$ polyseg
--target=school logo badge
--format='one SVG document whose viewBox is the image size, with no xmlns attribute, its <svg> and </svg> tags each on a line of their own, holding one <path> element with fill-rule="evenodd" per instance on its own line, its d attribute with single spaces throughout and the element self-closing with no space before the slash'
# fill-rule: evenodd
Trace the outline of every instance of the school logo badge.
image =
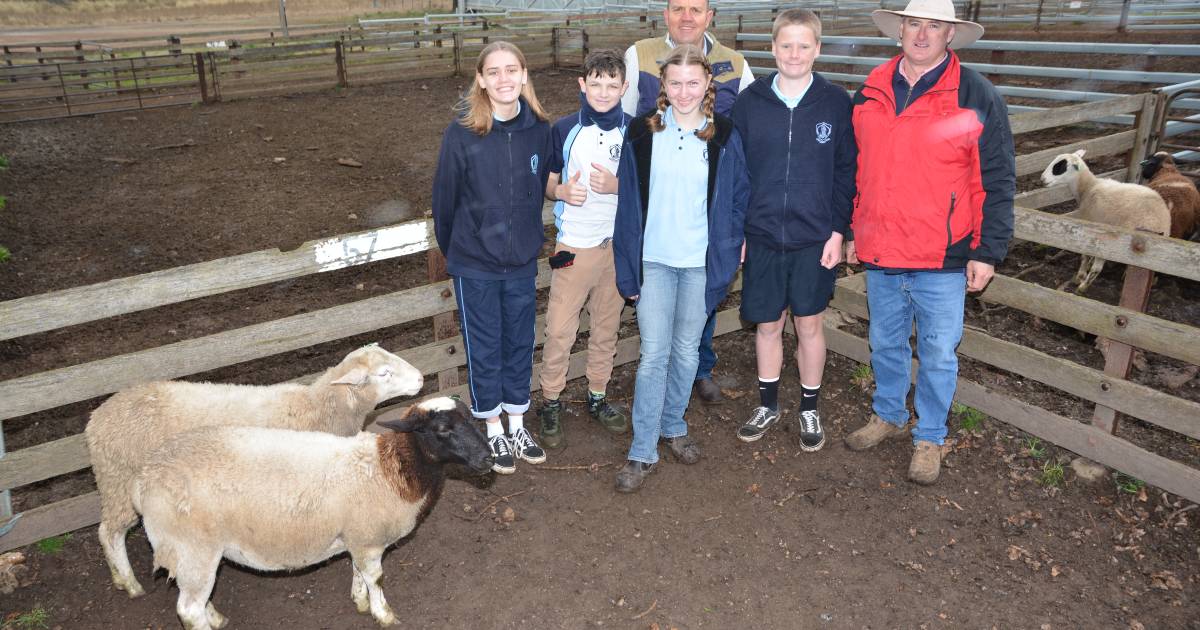
<svg viewBox="0 0 1200 630">
<path fill-rule="evenodd" d="M 709 160 L 709 154 L 708 149 L 709 148 L 705 147 L 702 152 L 702 157 L 703 161 L 707 164 Z"/>
<path fill-rule="evenodd" d="M 612 144 L 609 148 L 610 159 L 614 162 L 618 162 L 621 154 L 621 145 L 617 144 Z"/>
<path fill-rule="evenodd" d="M 535 152 L 532 156 L 530 160 L 530 165 L 531 173 L 536 176 L 538 167 L 539 156 Z"/>
<path fill-rule="evenodd" d="M 816 139 L 818 143 L 823 144 L 828 142 L 831 140 L 832 130 L 832 124 L 825 122 L 816 123 L 815 129 L 816 133 Z"/>
</svg>

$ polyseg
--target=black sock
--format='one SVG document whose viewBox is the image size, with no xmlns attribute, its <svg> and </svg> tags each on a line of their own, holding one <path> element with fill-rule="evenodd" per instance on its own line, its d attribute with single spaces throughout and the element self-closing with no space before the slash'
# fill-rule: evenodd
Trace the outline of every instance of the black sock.
<svg viewBox="0 0 1200 630">
<path fill-rule="evenodd" d="M 800 408 L 801 412 L 806 411 L 815 411 L 817 408 L 820 386 L 811 388 L 802 384 L 802 395 Z"/>
<path fill-rule="evenodd" d="M 758 381 L 761 405 L 774 411 L 778 411 L 778 391 L 779 379 L 777 378 L 771 381 L 766 381 L 760 378 Z"/>
</svg>

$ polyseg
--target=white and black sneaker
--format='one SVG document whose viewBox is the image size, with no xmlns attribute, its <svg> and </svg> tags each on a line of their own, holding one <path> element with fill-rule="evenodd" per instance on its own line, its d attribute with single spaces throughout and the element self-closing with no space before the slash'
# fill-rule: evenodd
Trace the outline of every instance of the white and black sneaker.
<svg viewBox="0 0 1200 630">
<path fill-rule="evenodd" d="M 814 452 L 820 450 L 823 446 L 825 442 L 825 438 L 821 423 L 820 413 L 815 410 L 800 411 L 800 420 L 799 424 L 800 432 L 800 446 L 803 451 L 810 452 Z"/>
<path fill-rule="evenodd" d="M 511 439 L 512 447 L 516 457 L 533 464 L 538 464 L 546 461 L 546 453 L 533 439 L 527 429 L 522 427 L 515 430 L 512 434 Z"/>
<path fill-rule="evenodd" d="M 513 452 L 508 439 L 502 434 L 497 434 L 488 439 L 489 446 L 494 460 L 492 470 L 500 474 L 512 474 L 516 470 Z"/>
<path fill-rule="evenodd" d="M 759 440 L 767 431 L 767 430 L 779 420 L 780 416 L 779 412 L 764 406 L 759 406 L 754 411 L 751 418 L 742 426 L 738 429 L 737 436 L 739 440 L 746 442 L 753 442 Z"/>
</svg>

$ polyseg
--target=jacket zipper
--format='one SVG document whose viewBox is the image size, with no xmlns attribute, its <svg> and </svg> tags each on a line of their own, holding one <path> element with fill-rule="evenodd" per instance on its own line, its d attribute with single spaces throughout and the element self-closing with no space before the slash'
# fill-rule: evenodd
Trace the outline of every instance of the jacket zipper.
<svg viewBox="0 0 1200 630">
<path fill-rule="evenodd" d="M 786 220 L 788 204 L 788 190 L 790 182 L 790 161 L 792 149 L 793 127 L 795 110 L 791 109 L 789 112 L 789 120 L 787 140 L 787 156 L 785 164 L 785 184 L 782 208 L 780 220 L 781 220 L 780 231 L 781 239 L 784 245 L 788 242 L 785 231 L 786 227 Z"/>
<path fill-rule="evenodd" d="M 946 221 L 947 243 L 947 250 L 952 246 L 952 235 L 951 220 L 956 204 L 956 193 L 952 192 L 950 196 L 950 203 L 949 210 Z"/>
<path fill-rule="evenodd" d="M 507 132 L 507 141 L 509 170 L 509 205 L 507 215 L 507 221 L 508 253 L 511 260 L 513 256 L 513 221 L 512 216 L 515 203 L 514 170 L 515 170 L 512 153 L 512 131 Z M 507 264 L 503 268 L 506 274 L 509 270 Z"/>
</svg>

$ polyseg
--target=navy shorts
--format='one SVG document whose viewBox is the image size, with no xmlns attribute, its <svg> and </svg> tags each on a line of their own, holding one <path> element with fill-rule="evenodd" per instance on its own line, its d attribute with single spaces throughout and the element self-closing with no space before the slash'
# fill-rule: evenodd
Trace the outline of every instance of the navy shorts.
<svg viewBox="0 0 1200 630">
<path fill-rule="evenodd" d="M 747 242 L 746 255 L 742 274 L 741 319 L 755 323 L 777 322 L 785 310 L 790 307 L 793 317 L 816 316 L 826 309 L 832 296 L 837 269 L 827 269 L 819 265 L 824 243 L 819 243 L 799 250 L 781 251 Z"/>
</svg>

